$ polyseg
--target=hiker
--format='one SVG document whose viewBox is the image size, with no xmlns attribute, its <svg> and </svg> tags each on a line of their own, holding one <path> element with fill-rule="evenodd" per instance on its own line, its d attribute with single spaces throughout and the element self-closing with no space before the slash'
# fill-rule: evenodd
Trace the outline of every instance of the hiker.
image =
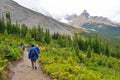
<svg viewBox="0 0 120 80">
<path fill-rule="evenodd" d="M 38 52 L 34 46 L 33 44 L 32 46 L 29 50 L 28 54 L 28 58 L 31 59 L 31 62 L 33 70 L 38 68 L 36 66 L 36 61 L 38 58 Z"/>
<path fill-rule="evenodd" d="M 36 49 L 38 53 L 38 56 L 40 54 L 40 50 L 38 44 L 36 45 Z"/>
<path fill-rule="evenodd" d="M 25 47 L 23 43 L 21 45 L 22 50 L 24 51 L 25 49 Z"/>
</svg>

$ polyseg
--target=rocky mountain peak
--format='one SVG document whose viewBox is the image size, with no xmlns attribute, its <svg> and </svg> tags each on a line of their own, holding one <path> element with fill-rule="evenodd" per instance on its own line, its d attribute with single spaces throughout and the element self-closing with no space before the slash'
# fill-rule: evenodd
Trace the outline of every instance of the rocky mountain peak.
<svg viewBox="0 0 120 80">
<path fill-rule="evenodd" d="M 88 10 L 84 10 L 82 14 L 80 15 L 87 17 L 88 18 L 90 16 L 88 12 L 86 11 Z"/>
</svg>

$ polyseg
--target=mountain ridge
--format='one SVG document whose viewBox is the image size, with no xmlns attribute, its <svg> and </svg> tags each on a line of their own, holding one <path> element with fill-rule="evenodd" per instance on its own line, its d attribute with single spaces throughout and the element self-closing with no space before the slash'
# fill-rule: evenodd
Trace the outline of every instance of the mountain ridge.
<svg viewBox="0 0 120 80">
<path fill-rule="evenodd" d="M 68 23 L 71 25 L 77 28 L 80 28 L 81 30 L 81 28 L 85 30 L 86 32 L 90 34 L 90 33 L 93 34 L 93 33 L 96 34 L 103 35 L 105 37 L 110 36 L 115 38 L 118 37 L 119 39 L 120 35 L 120 24 L 118 23 L 113 22 L 107 18 L 100 16 L 90 16 L 90 15 L 85 9 L 82 14 L 81 12 L 81 15 L 80 15 L 76 18 L 70 22 Z"/>
<path fill-rule="evenodd" d="M 31 10 L 22 6 L 15 2 L 11 0 L 0 0 L 0 14 L 1 12 L 0 16 L 2 17 L 4 14 L 4 17 L 6 12 L 10 12 L 12 22 L 15 23 L 16 23 L 16 21 L 20 24 L 26 24 L 28 26 L 33 27 L 31 26 L 36 26 L 40 25 L 40 26 L 44 28 L 42 29 L 49 29 L 51 33 L 58 32 L 62 34 L 73 34 L 71 33 L 75 31 L 73 30 L 78 30 L 72 26 L 59 22 L 56 20 L 50 17 L 46 16 L 42 14 Z"/>
<path fill-rule="evenodd" d="M 112 26 L 120 26 L 120 23 L 116 23 L 112 21 L 105 17 L 99 16 L 90 16 L 90 14 L 86 11 L 88 10 L 84 10 L 80 15 L 68 23 L 69 24 L 75 27 L 79 27 L 78 28 L 84 24 L 87 23 L 101 23 Z"/>
</svg>

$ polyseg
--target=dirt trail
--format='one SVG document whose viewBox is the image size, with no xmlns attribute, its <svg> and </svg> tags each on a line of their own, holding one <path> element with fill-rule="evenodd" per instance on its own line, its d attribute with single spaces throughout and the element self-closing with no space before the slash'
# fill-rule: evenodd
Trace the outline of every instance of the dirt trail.
<svg viewBox="0 0 120 80">
<path fill-rule="evenodd" d="M 25 51 L 24 53 L 23 60 L 19 62 L 18 62 L 16 66 L 11 65 L 10 69 L 12 70 L 14 74 L 12 76 L 11 80 L 51 80 L 53 79 L 49 79 L 51 78 L 43 72 L 41 68 L 41 66 L 37 61 L 37 69 L 36 70 L 32 70 L 31 63 L 29 59 L 28 58 L 28 53 Z"/>
</svg>

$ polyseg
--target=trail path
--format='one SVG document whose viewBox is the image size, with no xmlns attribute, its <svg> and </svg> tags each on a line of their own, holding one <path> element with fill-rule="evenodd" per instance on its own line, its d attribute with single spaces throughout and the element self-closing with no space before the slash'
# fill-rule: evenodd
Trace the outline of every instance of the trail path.
<svg viewBox="0 0 120 80">
<path fill-rule="evenodd" d="M 36 70 L 32 70 L 31 64 L 30 60 L 29 60 L 27 55 L 29 54 L 25 51 L 24 53 L 23 60 L 17 63 L 16 66 L 11 65 L 10 67 L 14 74 L 12 76 L 11 80 L 51 80 L 53 79 L 49 79 L 51 78 L 43 72 L 42 69 L 41 65 L 37 62 L 37 69 Z"/>
</svg>

